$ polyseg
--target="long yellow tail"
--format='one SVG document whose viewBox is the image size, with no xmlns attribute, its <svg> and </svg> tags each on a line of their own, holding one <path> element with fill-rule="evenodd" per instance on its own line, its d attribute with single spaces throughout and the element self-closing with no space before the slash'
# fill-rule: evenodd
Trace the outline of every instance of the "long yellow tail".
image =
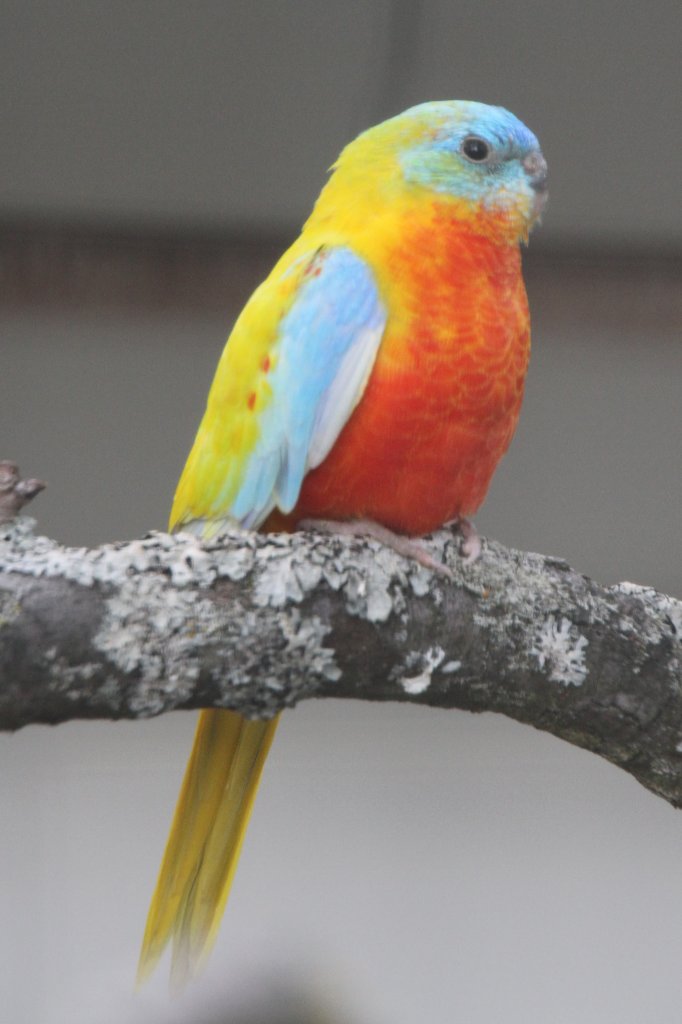
<svg viewBox="0 0 682 1024">
<path fill-rule="evenodd" d="M 194 742 L 147 920 L 138 969 L 138 984 L 148 979 L 170 939 L 173 943 L 171 973 L 172 985 L 180 987 L 195 974 L 205 959 L 215 939 L 238 859 L 264 763 L 274 735 L 278 718 L 267 721 L 251 721 L 234 712 L 219 710 L 201 712 Z"/>
</svg>

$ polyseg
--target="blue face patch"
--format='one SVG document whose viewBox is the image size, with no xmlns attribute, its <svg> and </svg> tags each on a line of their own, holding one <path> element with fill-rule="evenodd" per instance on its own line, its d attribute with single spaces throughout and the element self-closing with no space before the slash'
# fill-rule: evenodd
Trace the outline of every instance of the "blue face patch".
<svg viewBox="0 0 682 1024">
<path fill-rule="evenodd" d="M 473 102 L 454 101 L 424 104 L 407 111 L 402 117 L 424 120 L 424 138 L 410 144 L 399 156 L 405 179 L 433 190 L 479 202 L 492 201 L 496 193 L 527 188 L 527 176 L 522 164 L 524 157 L 539 149 L 538 139 L 522 122 L 506 109 Z M 486 146 L 478 148 L 483 153 L 488 146 L 489 156 L 479 161 L 468 159 L 462 145 L 469 139 L 481 140 Z"/>
</svg>

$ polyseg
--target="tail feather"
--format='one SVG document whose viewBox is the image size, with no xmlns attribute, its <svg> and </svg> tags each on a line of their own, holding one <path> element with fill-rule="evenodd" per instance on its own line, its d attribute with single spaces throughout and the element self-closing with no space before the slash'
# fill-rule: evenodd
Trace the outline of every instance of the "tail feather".
<svg viewBox="0 0 682 1024">
<path fill-rule="evenodd" d="M 149 911 L 138 969 L 138 984 L 148 979 L 171 938 L 173 943 L 171 978 L 174 986 L 181 986 L 197 972 L 213 944 L 228 895 L 265 760 L 276 729 L 277 718 L 267 721 L 250 721 L 233 712 L 209 710 L 201 713 L 194 743 L 174 817 L 156 888 Z"/>
</svg>

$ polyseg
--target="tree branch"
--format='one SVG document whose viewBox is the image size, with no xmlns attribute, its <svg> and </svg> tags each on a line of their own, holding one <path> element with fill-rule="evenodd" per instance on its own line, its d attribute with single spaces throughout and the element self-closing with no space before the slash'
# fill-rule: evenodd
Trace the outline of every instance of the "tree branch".
<svg viewBox="0 0 682 1024">
<path fill-rule="evenodd" d="M 628 583 L 605 588 L 577 573 L 561 560 L 509 550 L 489 540 L 476 564 L 463 565 L 457 553 L 458 537 L 444 529 L 428 541 L 433 554 L 453 568 L 454 582 L 436 576 L 373 542 L 310 534 L 264 535 L 234 531 L 203 545 L 191 536 L 156 533 L 129 543 L 109 544 L 92 550 L 64 548 L 34 533 L 32 520 L 21 518 L 0 528 L 0 729 L 11 730 L 30 723 L 54 723 L 77 718 L 142 718 L 176 708 L 230 707 L 252 716 L 269 716 L 310 696 L 390 700 L 502 713 L 595 752 L 631 773 L 644 785 L 677 806 L 682 806 L 682 602 Z"/>
<path fill-rule="evenodd" d="M 28 503 L 46 487 L 45 483 L 36 479 L 23 480 L 20 476 L 18 464 L 8 460 L 1 460 L 0 465 L 0 525 L 10 522 L 21 510 Z"/>
</svg>

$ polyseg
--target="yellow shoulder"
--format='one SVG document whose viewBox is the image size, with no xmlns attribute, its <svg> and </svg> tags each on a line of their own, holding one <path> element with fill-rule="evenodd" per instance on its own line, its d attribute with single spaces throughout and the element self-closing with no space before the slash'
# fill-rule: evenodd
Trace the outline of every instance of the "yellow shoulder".
<svg viewBox="0 0 682 1024">
<path fill-rule="evenodd" d="M 223 350 L 208 396 L 206 409 L 177 487 L 170 517 L 169 529 L 181 529 L 193 520 L 219 520 L 224 517 L 238 489 L 244 466 L 257 441 L 259 417 L 273 398 L 269 378 L 277 363 L 279 325 L 294 301 L 299 285 L 300 273 L 286 273 L 310 247 L 300 237 L 282 257 L 266 280 L 254 291 L 238 318 Z"/>
</svg>

